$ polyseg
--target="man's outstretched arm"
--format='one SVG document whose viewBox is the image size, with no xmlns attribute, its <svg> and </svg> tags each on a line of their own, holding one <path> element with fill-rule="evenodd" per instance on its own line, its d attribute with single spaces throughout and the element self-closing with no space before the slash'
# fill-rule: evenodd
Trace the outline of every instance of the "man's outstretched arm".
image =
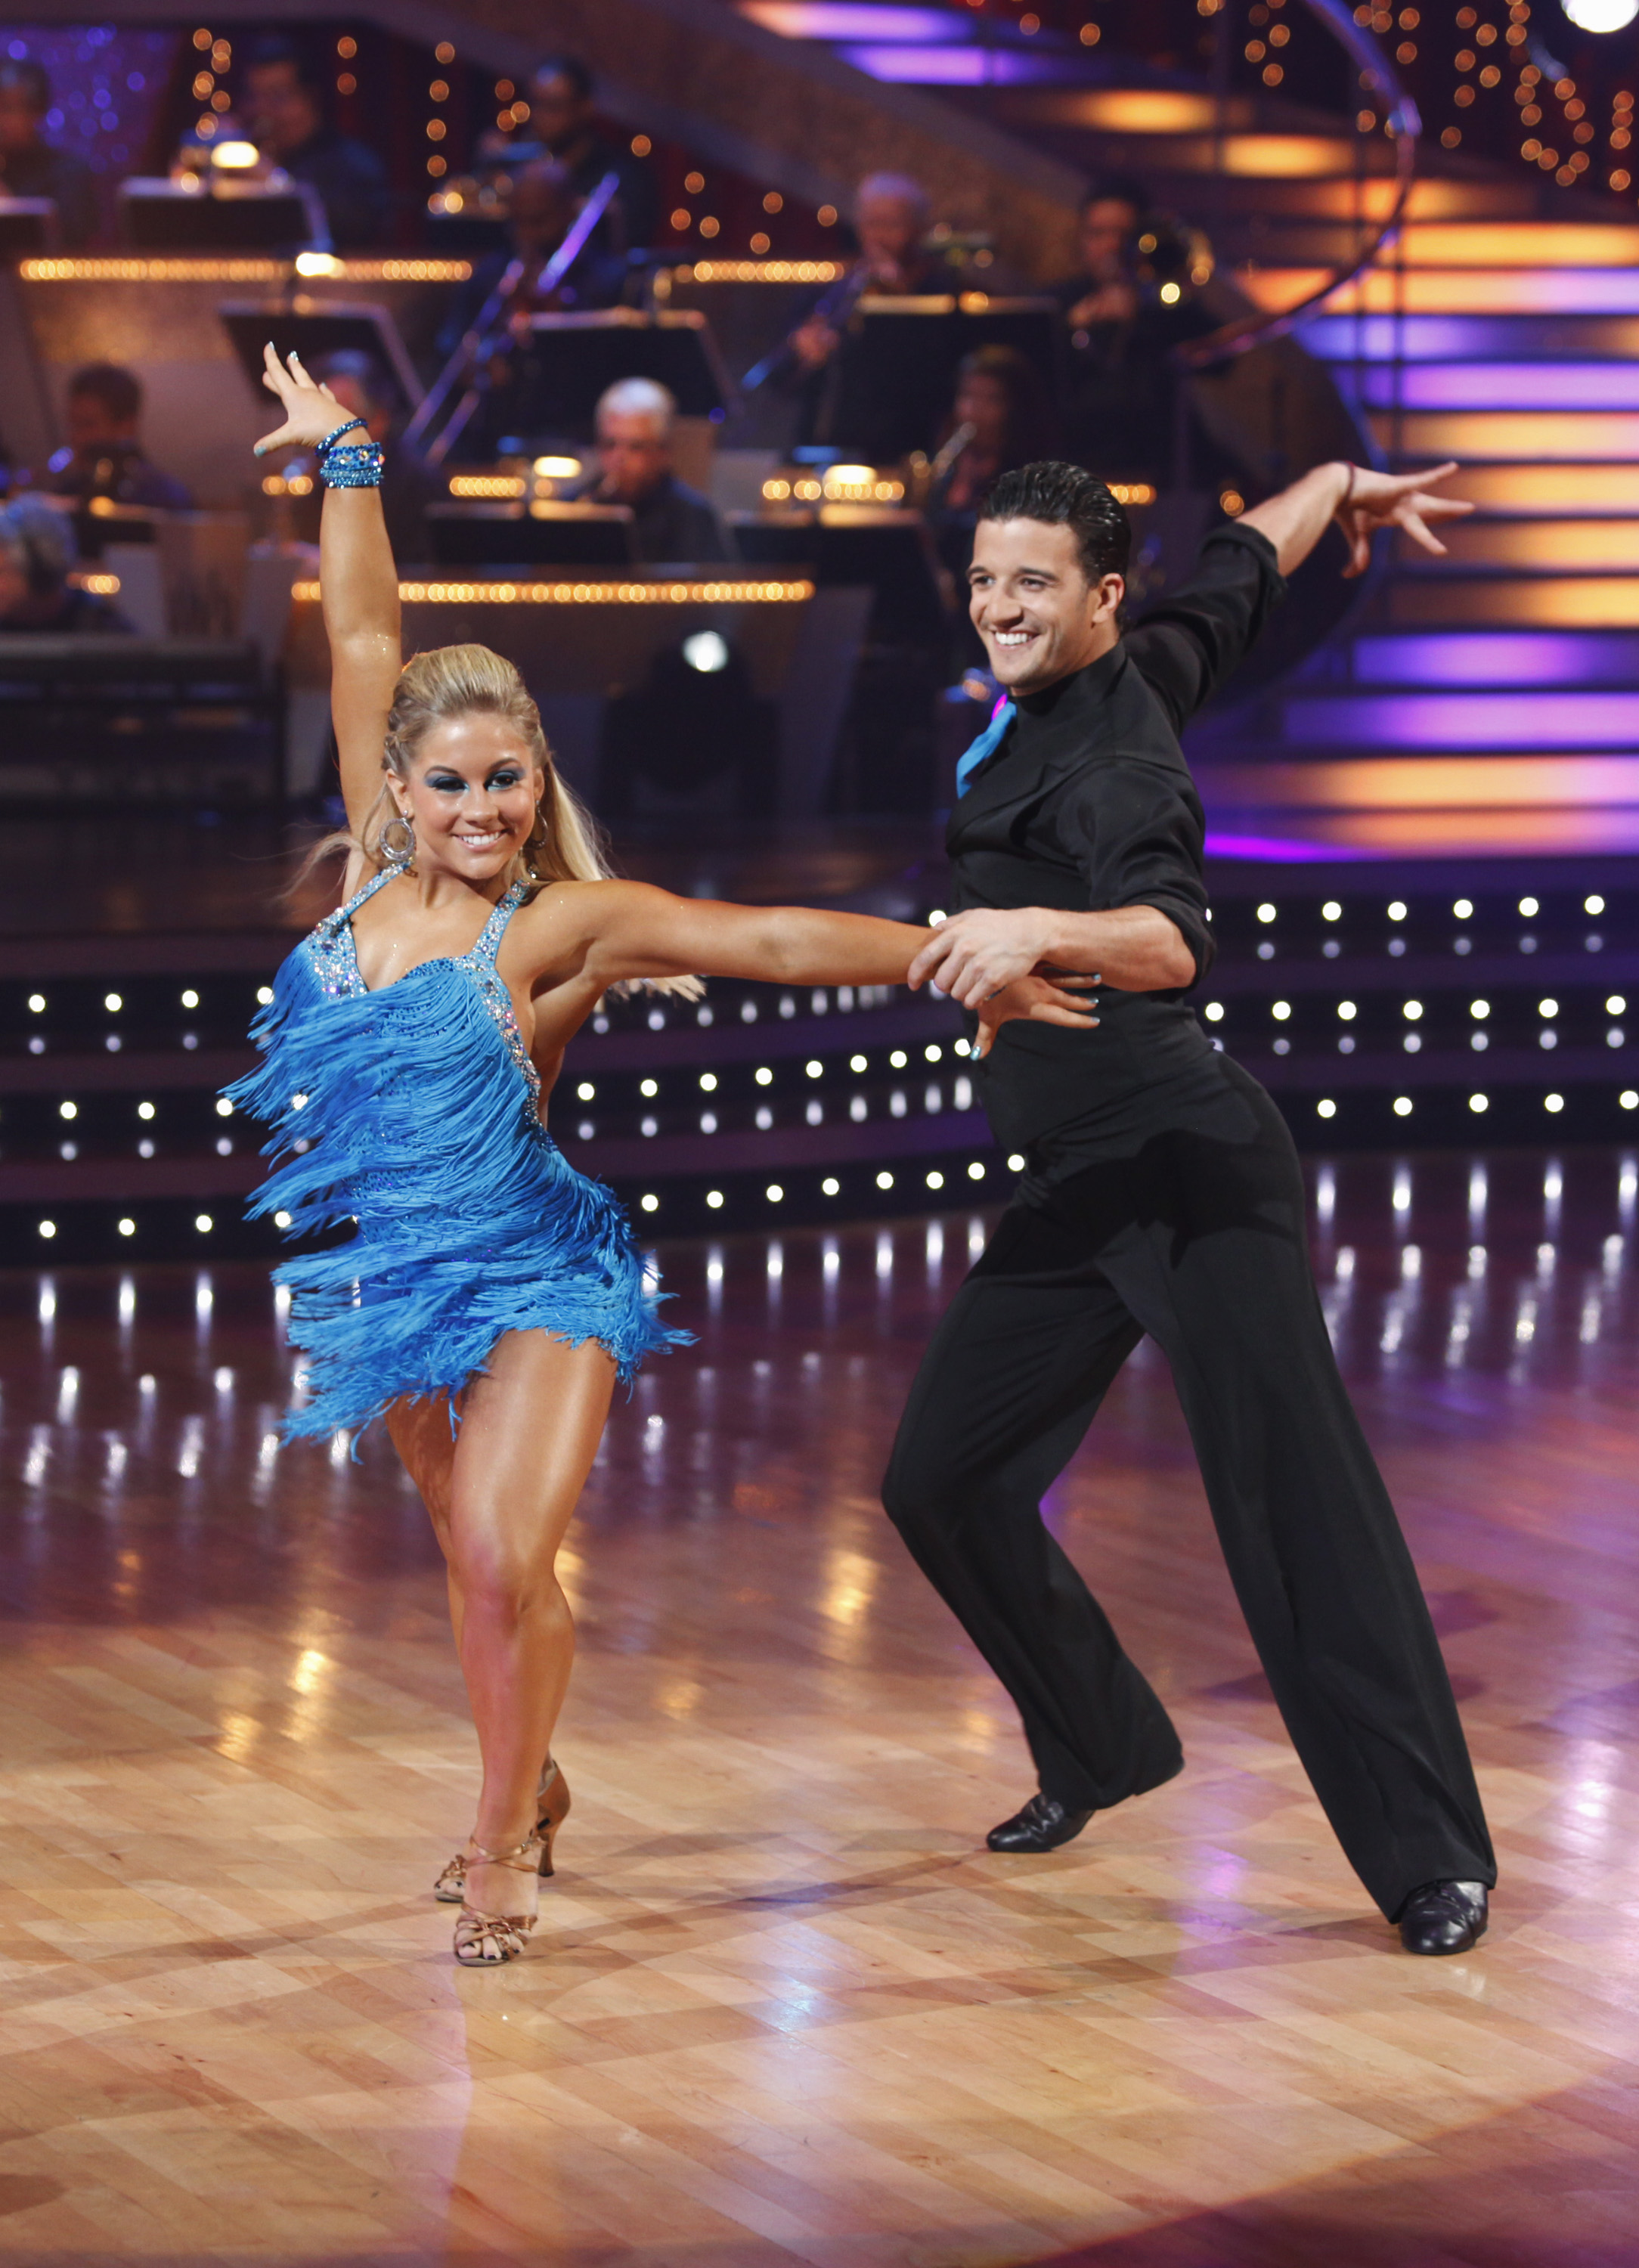
<svg viewBox="0 0 1639 2268">
<path fill-rule="evenodd" d="M 1399 526 L 1426 551 L 1443 556 L 1445 549 L 1429 525 L 1471 513 L 1473 504 L 1427 492 L 1458 469 L 1454 461 L 1411 475 L 1392 475 L 1339 461 L 1320 465 L 1273 497 L 1246 512 L 1238 524 L 1259 530 L 1275 548 L 1281 574 L 1288 577 L 1311 554 L 1334 518 L 1342 528 L 1351 553 L 1344 575 L 1356 577 L 1370 564 L 1371 536 L 1382 527 Z"/>
</svg>

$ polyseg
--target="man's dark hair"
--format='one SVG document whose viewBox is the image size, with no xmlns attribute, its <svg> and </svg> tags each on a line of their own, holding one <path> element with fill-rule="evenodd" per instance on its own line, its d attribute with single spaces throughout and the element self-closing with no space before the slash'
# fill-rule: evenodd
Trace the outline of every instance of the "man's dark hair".
<svg viewBox="0 0 1639 2268">
<path fill-rule="evenodd" d="M 9 58 L 0 62 L 0 87 L 20 89 L 25 93 L 32 111 L 38 115 L 45 114 L 51 107 L 51 90 L 49 77 L 44 67 L 35 60 L 25 58 Z"/>
<path fill-rule="evenodd" d="M 1081 201 L 1081 210 L 1084 212 L 1091 204 L 1106 202 L 1120 202 L 1130 205 L 1140 217 L 1150 210 L 1150 192 L 1134 175 L 1113 173 L 1096 178 L 1090 185 Z"/>
<path fill-rule="evenodd" d="M 98 362 L 82 367 L 70 377 L 67 391 L 70 397 L 90 397 L 99 401 L 115 422 L 134 423 L 140 416 L 143 394 L 139 381 L 130 371 L 110 362 Z"/>
<path fill-rule="evenodd" d="M 311 55 L 295 41 L 281 36 L 267 35 L 255 40 L 239 60 L 244 73 L 285 65 L 290 65 L 297 83 L 322 107 L 327 87 Z"/>
<path fill-rule="evenodd" d="M 533 64 L 530 75 L 532 82 L 562 77 L 569 83 L 581 99 L 591 100 L 594 92 L 594 81 L 590 67 L 581 57 L 565 52 L 548 54 Z"/>
<path fill-rule="evenodd" d="M 1079 466 L 1051 460 L 1033 463 L 1001 475 L 980 505 L 979 519 L 991 522 L 1019 519 L 1071 528 L 1083 569 L 1090 585 L 1109 574 L 1127 575 L 1131 545 L 1131 528 L 1126 512 L 1105 482 Z"/>
</svg>

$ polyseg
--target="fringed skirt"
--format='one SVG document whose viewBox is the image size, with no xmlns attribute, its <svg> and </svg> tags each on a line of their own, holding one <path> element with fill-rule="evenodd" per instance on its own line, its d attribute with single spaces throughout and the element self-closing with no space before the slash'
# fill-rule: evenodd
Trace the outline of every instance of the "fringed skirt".
<svg viewBox="0 0 1639 2268">
<path fill-rule="evenodd" d="M 289 1339 L 305 1358 L 297 1402 L 284 1421 L 285 1438 L 323 1438 L 363 1428 L 401 1397 L 454 1396 L 486 1366 L 498 1340 L 509 1331 L 540 1329 L 573 1347 L 593 1339 L 609 1352 L 624 1383 L 650 1352 L 689 1342 L 691 1334 L 662 1326 L 658 1313 L 662 1296 L 617 1199 L 605 1186 L 574 1170 L 542 1129 L 539 1132 L 539 1185 L 526 1204 L 514 1183 L 506 1215 L 472 1236 L 450 1233 L 458 1225 L 445 1215 L 445 1233 L 418 1208 L 401 1212 L 393 1205 L 393 1176 L 356 1189 L 358 1233 L 343 1247 L 284 1263 L 275 1276 L 291 1292 Z"/>
</svg>

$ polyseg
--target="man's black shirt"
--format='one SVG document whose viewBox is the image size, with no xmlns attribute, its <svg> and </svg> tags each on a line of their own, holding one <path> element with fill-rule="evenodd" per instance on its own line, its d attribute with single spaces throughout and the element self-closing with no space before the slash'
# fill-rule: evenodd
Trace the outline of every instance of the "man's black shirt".
<svg viewBox="0 0 1639 2268">
<path fill-rule="evenodd" d="M 1195 957 L 1197 981 L 1209 968 L 1214 950 L 1207 917 L 1203 815 L 1177 735 L 1243 658 L 1285 590 L 1271 544 L 1255 529 L 1231 526 L 1208 537 L 1194 576 L 1156 605 L 1099 660 L 1020 702 L 1016 720 L 958 801 L 947 833 L 958 908 L 1043 906 L 1082 912 L 1151 904 L 1172 919 Z M 1099 1028 L 1089 1032 L 1018 1020 L 1005 1027 L 978 1075 L 986 1109 L 1000 1142 L 1034 1148 L 1033 1161 L 1053 1172 L 1126 1150 L 1154 1130 L 1158 1099 L 1168 1094 L 1192 1116 L 1216 1094 L 1215 1053 L 1180 991 L 1131 994 L 1102 988 Z"/>
</svg>

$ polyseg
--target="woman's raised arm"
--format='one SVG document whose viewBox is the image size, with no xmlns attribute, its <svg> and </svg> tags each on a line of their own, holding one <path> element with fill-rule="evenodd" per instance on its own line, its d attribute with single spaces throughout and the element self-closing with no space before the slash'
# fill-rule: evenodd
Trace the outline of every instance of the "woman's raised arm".
<svg viewBox="0 0 1639 2268">
<path fill-rule="evenodd" d="M 349 825 L 356 832 L 381 788 L 383 746 L 388 713 L 401 664 L 401 626 L 397 571 L 386 534 L 378 488 L 327 489 L 320 525 L 320 599 L 331 658 L 331 710 L 337 741 L 342 794 Z M 285 445 L 314 447 L 353 420 L 327 389 L 310 378 L 293 352 L 283 364 L 269 343 L 265 350 L 264 383 L 286 409 L 286 423 L 255 444 L 258 456 Z"/>
</svg>

